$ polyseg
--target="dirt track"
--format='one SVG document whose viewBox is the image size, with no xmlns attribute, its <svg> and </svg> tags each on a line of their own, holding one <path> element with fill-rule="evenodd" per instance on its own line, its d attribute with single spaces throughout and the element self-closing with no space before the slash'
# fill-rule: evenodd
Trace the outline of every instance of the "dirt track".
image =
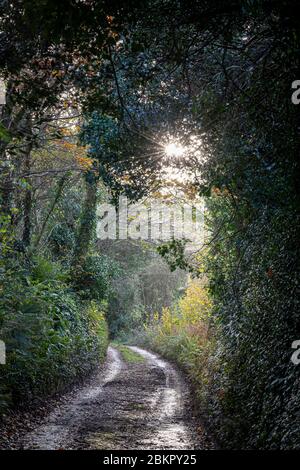
<svg viewBox="0 0 300 470">
<path fill-rule="evenodd" d="M 190 395 L 186 384 L 180 374 L 172 365 L 153 354 L 139 348 L 132 347 L 133 351 L 145 358 L 143 362 L 125 362 L 117 349 L 110 347 L 105 365 L 93 378 L 89 385 L 78 390 L 68 401 L 57 406 L 38 427 L 22 436 L 14 448 L 37 449 L 104 449 L 108 450 L 125 449 L 131 450 L 142 449 L 204 449 L 213 448 L 212 442 L 206 435 L 202 427 L 191 415 L 189 411 Z"/>
</svg>

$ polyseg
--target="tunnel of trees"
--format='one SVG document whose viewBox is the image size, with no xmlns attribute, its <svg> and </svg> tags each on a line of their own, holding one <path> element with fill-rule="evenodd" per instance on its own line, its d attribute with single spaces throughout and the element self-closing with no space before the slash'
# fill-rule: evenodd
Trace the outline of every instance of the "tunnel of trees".
<svg viewBox="0 0 300 470">
<path fill-rule="evenodd" d="M 0 338 L 6 345 L 6 364 L 0 364 L 0 414 L 31 401 L 56 393 L 91 371 L 105 355 L 109 337 L 140 343 L 179 363 L 193 383 L 198 408 L 222 447 L 238 449 L 295 449 L 300 447 L 300 369 L 292 344 L 300 340 L 298 239 L 299 223 L 299 92 L 300 27 L 296 0 L 164 0 L 138 1 L 2 0 L 0 4 Z M 118 212 L 120 196 L 126 196 L 129 202 L 172 201 L 182 205 L 204 197 L 206 242 L 197 250 L 187 250 L 188 240 L 99 240 L 96 233 L 98 204 L 113 204 Z"/>
</svg>

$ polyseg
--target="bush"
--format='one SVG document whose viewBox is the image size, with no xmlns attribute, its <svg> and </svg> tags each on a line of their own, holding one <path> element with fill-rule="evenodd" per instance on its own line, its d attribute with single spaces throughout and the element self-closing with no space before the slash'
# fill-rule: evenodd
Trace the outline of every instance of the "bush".
<svg viewBox="0 0 300 470">
<path fill-rule="evenodd" d="M 299 277 L 299 250 L 297 244 L 299 219 L 285 207 L 274 206 L 271 210 L 263 207 L 248 215 L 248 223 L 243 230 L 235 232 L 233 236 L 224 238 L 210 252 L 208 261 L 210 268 L 210 283 L 215 304 L 214 317 L 218 323 L 219 333 L 217 339 L 217 346 L 211 360 L 215 361 L 214 380 L 208 391 L 208 400 L 205 407 L 222 443 L 229 448 L 264 449 L 299 449 L 299 421 L 296 416 L 300 408 L 299 391 L 299 371 L 290 360 L 292 352 L 291 343 L 299 337 L 300 326 L 299 319 L 298 281 Z M 217 225 L 230 214 L 226 197 L 219 197 L 211 200 L 211 213 L 218 214 Z"/>
<path fill-rule="evenodd" d="M 157 313 L 150 317 L 145 327 L 145 331 L 146 335 L 141 337 L 143 342 L 166 357 L 176 362 L 185 370 L 195 386 L 198 397 L 203 397 L 206 393 L 210 373 L 209 362 L 214 345 L 214 338 L 210 321 L 212 305 L 206 288 L 202 287 L 198 280 L 194 280 L 190 284 L 186 291 L 185 295 L 171 308 L 163 308 L 161 316 Z"/>
<path fill-rule="evenodd" d="M 36 257 L 32 262 L 31 273 L 31 278 L 33 282 L 48 282 L 52 280 L 63 281 L 61 280 L 66 280 L 68 274 L 64 272 L 60 263 L 55 263 L 45 258 L 40 257 Z"/>
<path fill-rule="evenodd" d="M 118 275 L 119 271 L 117 264 L 104 255 L 91 255 L 86 257 L 83 265 L 76 266 L 72 273 L 74 285 L 77 292 L 84 299 L 88 299 L 101 300 L 107 297 L 112 279 Z"/>
<path fill-rule="evenodd" d="M 0 337 L 6 343 L 7 353 L 7 364 L 0 367 L 1 381 L 0 399 L 2 410 L 5 406 L 14 405 L 39 397 L 44 397 L 64 389 L 69 384 L 79 377 L 86 375 L 104 358 L 108 343 L 108 333 L 104 313 L 106 306 L 95 302 L 83 301 L 64 283 L 55 279 L 58 267 L 45 260 L 40 260 L 34 265 L 32 275 L 21 269 L 11 277 L 7 273 L 2 279 L 2 289 L 3 295 L 0 302 Z M 49 280 L 45 280 L 46 274 L 51 274 Z"/>
</svg>

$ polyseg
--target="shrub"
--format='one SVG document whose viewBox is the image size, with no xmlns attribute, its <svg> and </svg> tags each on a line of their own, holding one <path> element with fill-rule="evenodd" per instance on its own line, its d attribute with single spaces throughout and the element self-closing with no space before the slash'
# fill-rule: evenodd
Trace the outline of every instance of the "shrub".
<svg viewBox="0 0 300 470">
<path fill-rule="evenodd" d="M 157 313 L 150 317 L 145 327 L 146 333 L 146 338 L 142 338 L 145 343 L 166 357 L 177 362 L 186 372 L 195 385 L 199 397 L 203 397 L 206 392 L 206 387 L 210 379 L 210 374 L 209 361 L 214 345 L 214 337 L 212 333 L 212 327 L 210 323 L 212 304 L 206 288 L 204 288 L 197 280 L 193 280 L 189 285 L 184 296 L 171 308 L 163 308 L 161 315 Z"/>
<path fill-rule="evenodd" d="M 91 255 L 86 257 L 83 265 L 76 266 L 72 273 L 74 285 L 76 290 L 81 297 L 81 298 L 86 299 L 102 300 L 106 298 L 109 292 L 111 280 L 118 275 L 119 270 L 117 264 L 104 255 Z"/>
<path fill-rule="evenodd" d="M 89 373 L 104 358 L 108 342 L 108 332 L 104 314 L 106 306 L 95 302 L 83 301 L 64 283 L 55 279 L 57 272 L 57 265 L 51 266 L 51 262 L 39 260 L 38 264 L 34 264 L 32 276 L 27 272 L 22 270 L 12 276 L 6 275 L 2 280 L 2 287 L 3 295 L 0 302 L 0 337 L 6 343 L 7 353 L 7 364 L 0 367 L 1 381 L 0 398 L 2 409 L 9 404 L 16 405 L 25 401 L 55 393 L 63 389 L 77 378 Z M 51 273 L 50 279 L 46 282 L 45 273 Z"/>
<path fill-rule="evenodd" d="M 36 281 L 37 283 L 42 282 L 48 282 L 52 280 L 64 280 L 67 278 L 67 274 L 62 270 L 62 266 L 60 263 L 56 263 L 42 257 L 35 257 L 32 262 L 31 273 L 31 277 L 32 281 Z"/>
</svg>

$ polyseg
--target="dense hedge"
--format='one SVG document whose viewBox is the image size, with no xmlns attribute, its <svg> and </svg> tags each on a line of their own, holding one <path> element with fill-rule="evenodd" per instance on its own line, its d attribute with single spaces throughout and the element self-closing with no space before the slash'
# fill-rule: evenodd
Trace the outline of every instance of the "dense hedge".
<svg viewBox="0 0 300 470">
<path fill-rule="evenodd" d="M 212 379 L 209 385 L 206 405 L 217 432 L 226 446 L 237 448 L 299 449 L 300 409 L 299 387 L 300 383 L 299 367 L 292 363 L 292 342 L 299 339 L 300 330 L 298 284 L 299 274 L 297 239 L 297 217 L 277 207 L 270 211 L 259 210 L 254 213 L 247 228 L 222 241 L 212 251 L 208 260 L 211 274 L 211 287 L 215 302 L 215 322 L 218 326 L 219 332 L 216 351 L 213 356 L 214 366 L 211 372 Z M 224 197 L 219 196 L 220 201 L 212 204 L 222 205 L 224 214 Z"/>
<path fill-rule="evenodd" d="M 83 376 L 93 369 L 105 355 L 108 342 L 108 332 L 103 310 L 105 306 L 93 301 L 81 301 L 64 280 L 57 266 L 45 260 L 39 260 L 29 272 L 14 261 L 10 273 L 6 271 L 1 280 L 0 321 L 1 339 L 6 343 L 7 353 L 7 364 L 0 367 L 1 381 L 0 390 L 1 408 L 49 395 L 62 390 L 78 377 Z"/>
</svg>

